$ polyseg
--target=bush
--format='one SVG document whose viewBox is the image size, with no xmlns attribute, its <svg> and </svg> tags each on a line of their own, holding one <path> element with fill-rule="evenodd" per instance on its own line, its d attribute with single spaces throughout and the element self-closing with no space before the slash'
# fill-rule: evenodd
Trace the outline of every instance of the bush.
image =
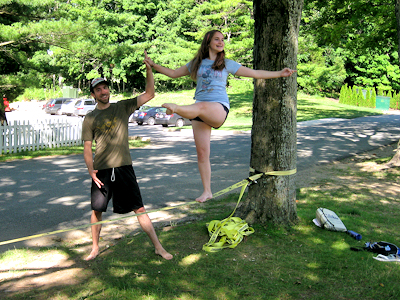
<svg viewBox="0 0 400 300">
<path fill-rule="evenodd" d="M 62 97 L 62 92 L 61 88 L 57 88 L 54 92 L 53 89 L 47 90 L 46 90 L 42 88 L 27 88 L 22 95 L 18 96 L 16 100 L 19 101 L 41 100 L 48 100 L 54 98 Z"/>
<path fill-rule="evenodd" d="M 374 108 L 375 106 L 376 96 L 375 89 L 366 89 L 366 92 L 364 97 L 363 90 L 365 90 L 360 87 L 354 86 L 351 89 L 347 84 L 343 86 L 342 87 L 340 91 L 339 103 L 344 104 L 363 107 L 367 107 Z"/>
</svg>

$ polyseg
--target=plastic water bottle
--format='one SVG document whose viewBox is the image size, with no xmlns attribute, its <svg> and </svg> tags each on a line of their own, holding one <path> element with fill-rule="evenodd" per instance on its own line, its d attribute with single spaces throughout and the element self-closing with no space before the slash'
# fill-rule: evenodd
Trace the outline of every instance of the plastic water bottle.
<svg viewBox="0 0 400 300">
<path fill-rule="evenodd" d="M 353 231 L 349 230 L 347 230 L 347 233 L 352 237 L 357 240 L 361 240 L 362 238 L 363 237 L 359 234 Z"/>
</svg>

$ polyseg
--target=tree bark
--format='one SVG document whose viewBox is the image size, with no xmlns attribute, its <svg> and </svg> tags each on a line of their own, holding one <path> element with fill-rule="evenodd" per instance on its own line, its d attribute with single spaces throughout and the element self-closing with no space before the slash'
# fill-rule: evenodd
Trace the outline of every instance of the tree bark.
<svg viewBox="0 0 400 300">
<path fill-rule="evenodd" d="M 296 75 L 291 77 L 265 80 L 255 80 L 251 153 L 250 167 L 260 172 L 292 170 L 296 168 L 297 145 L 297 123 L 296 119 L 297 107 L 297 86 Z M 273 71 L 282 69 L 286 67 L 296 69 L 297 63 L 297 43 L 303 0 L 254 0 L 255 35 L 254 54 L 254 68 Z M 288 176 L 262 176 L 257 183 L 250 186 L 248 196 L 239 209 L 237 214 L 251 224 L 258 223 L 290 224 L 297 221 L 295 181 L 295 175 Z"/>
<path fill-rule="evenodd" d="M 386 165 L 388 167 L 400 167 L 400 139 L 397 146 L 397 149 L 395 154 L 392 158 Z"/>
<path fill-rule="evenodd" d="M 400 0 L 396 0 L 395 8 L 396 20 L 397 33 L 398 45 L 399 62 L 400 64 Z M 391 167 L 394 166 L 400 166 L 400 140 L 399 140 L 397 149 L 396 153 L 393 157 L 387 164 L 387 166 Z"/>
<path fill-rule="evenodd" d="M 0 106 L 0 125 L 6 125 L 8 124 L 5 112 L 3 108 L 3 107 Z"/>
</svg>

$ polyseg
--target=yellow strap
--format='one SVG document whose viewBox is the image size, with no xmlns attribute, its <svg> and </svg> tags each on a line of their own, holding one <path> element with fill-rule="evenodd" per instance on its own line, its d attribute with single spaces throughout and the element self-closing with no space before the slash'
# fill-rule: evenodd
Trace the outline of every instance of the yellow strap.
<svg viewBox="0 0 400 300">
<path fill-rule="evenodd" d="M 110 223 L 133 217 L 160 211 L 164 211 L 174 209 L 182 206 L 186 206 L 199 203 L 196 201 L 191 201 L 178 205 L 174 206 L 170 206 L 159 209 L 150 210 L 142 213 L 129 215 L 113 219 L 100 221 L 101 222 L 91 223 L 71 228 L 59 230 L 28 236 L 0 242 L 0 246 L 2 245 L 14 243 L 31 239 L 52 235 L 66 232 L 76 230 L 83 229 L 95 225 Z M 291 170 L 289 171 L 273 171 L 273 173 L 280 172 L 279 174 L 268 174 L 271 172 L 262 173 L 254 175 L 250 177 L 220 191 L 215 193 L 212 198 L 207 200 L 208 201 L 222 195 L 227 193 L 237 188 L 243 187 L 237 206 L 244 192 L 244 190 L 249 183 L 256 180 L 265 174 L 266 175 L 288 175 L 295 174 L 296 170 Z M 286 173 L 295 171 L 294 173 L 286 174 Z"/>
<path fill-rule="evenodd" d="M 290 170 L 286 171 L 270 171 L 261 173 L 261 174 L 266 175 L 272 175 L 279 176 L 292 175 L 296 173 L 297 171 L 296 167 L 295 169 Z M 256 170 L 255 169 L 250 167 L 249 171 L 252 172 L 256 172 Z"/>
<path fill-rule="evenodd" d="M 237 217 L 231 217 L 235 212 L 244 193 L 246 188 L 250 182 L 255 181 L 264 175 L 273 175 L 277 176 L 292 175 L 298 170 L 294 169 L 287 171 L 271 171 L 254 175 L 234 185 L 236 187 L 242 187 L 239 198 L 233 211 L 229 216 L 229 217 L 220 221 L 214 220 L 207 224 L 206 224 L 211 239 L 205 244 L 203 246 L 203 250 L 209 252 L 216 252 L 226 248 L 234 248 L 243 240 L 243 236 L 247 236 L 254 233 L 254 229 L 248 225 L 245 221 Z M 255 172 L 256 169 L 250 168 L 250 172 Z M 217 242 L 218 237 L 220 237 L 219 241 Z"/>
<path fill-rule="evenodd" d="M 242 240 L 244 235 L 249 235 L 253 233 L 254 229 L 249 227 L 246 222 L 237 217 L 232 217 L 236 210 L 249 182 L 248 180 L 242 187 L 239 198 L 233 211 L 229 216 L 229 217 L 221 221 L 214 220 L 207 224 L 208 229 L 210 236 L 210 240 L 203 246 L 203 250 L 209 252 L 215 252 L 223 249 L 228 247 L 233 248 L 237 246 Z M 262 176 L 261 174 L 256 174 L 261 176 L 256 176 L 251 180 L 255 180 Z M 219 242 L 215 242 L 220 235 L 222 237 Z M 247 232 L 246 229 L 250 229 Z M 239 227 L 236 225 L 239 224 Z M 229 243 L 226 245 L 224 244 Z"/>
</svg>

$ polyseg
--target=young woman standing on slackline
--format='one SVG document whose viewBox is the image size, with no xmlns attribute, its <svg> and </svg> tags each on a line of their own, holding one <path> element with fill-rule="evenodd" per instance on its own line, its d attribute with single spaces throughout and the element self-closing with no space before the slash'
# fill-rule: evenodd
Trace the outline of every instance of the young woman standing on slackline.
<svg viewBox="0 0 400 300">
<path fill-rule="evenodd" d="M 225 58 L 224 45 L 224 35 L 219 31 L 213 30 L 206 33 L 197 54 L 189 63 L 175 70 L 164 67 L 154 63 L 149 57 L 144 60 L 158 72 L 163 74 L 172 78 L 176 78 L 188 75 L 193 79 L 197 81 L 197 85 L 194 99 L 197 101 L 194 104 L 181 106 L 173 103 L 166 103 L 161 106 L 167 108 L 167 114 L 176 113 L 184 117 L 192 120 L 192 125 L 198 160 L 198 166 L 204 190 L 201 196 L 195 199 L 199 202 L 204 202 L 208 199 L 212 198 L 211 185 L 210 147 L 211 129 L 221 127 L 225 121 L 229 112 L 230 105 L 226 89 L 227 78 L 230 73 L 236 76 L 248 77 L 258 79 L 267 79 L 291 76 L 296 71 L 288 68 L 278 71 L 255 70 L 245 67 L 234 61 Z"/>
</svg>

